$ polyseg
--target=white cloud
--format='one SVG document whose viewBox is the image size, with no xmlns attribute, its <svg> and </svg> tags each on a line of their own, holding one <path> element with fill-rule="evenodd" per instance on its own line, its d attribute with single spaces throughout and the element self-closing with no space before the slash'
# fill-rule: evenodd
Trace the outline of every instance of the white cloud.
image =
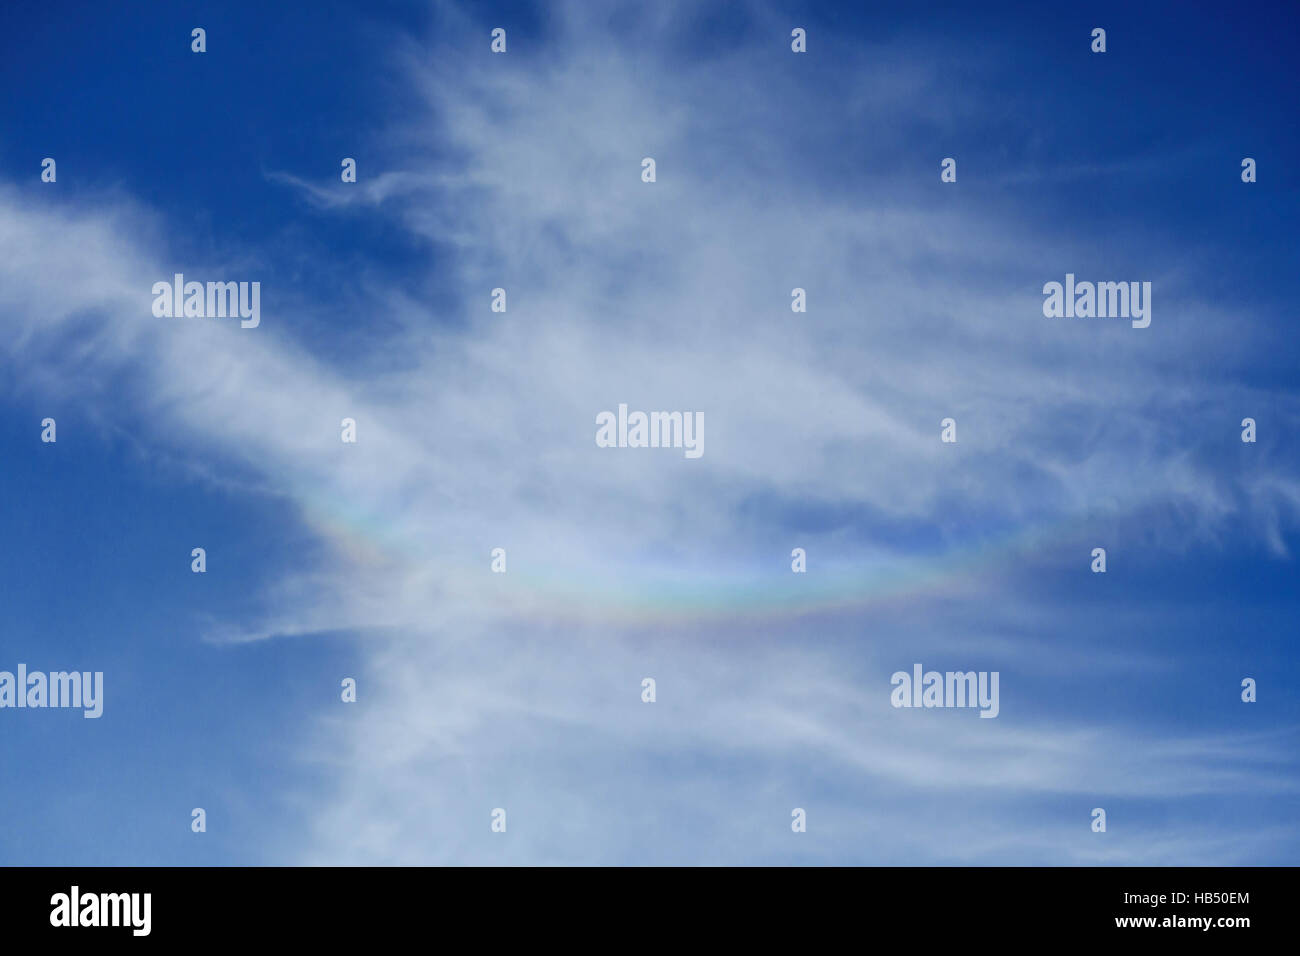
<svg viewBox="0 0 1300 956">
<path fill-rule="evenodd" d="M 634 46 L 566 6 L 556 54 L 486 66 L 467 55 L 404 60 L 430 108 L 392 130 L 410 168 L 364 172 L 355 194 L 273 173 L 317 206 L 385 216 L 459 251 L 449 283 L 472 308 L 465 329 L 398 291 L 371 291 L 403 331 L 376 348 L 394 370 L 371 378 L 328 366 L 278 328 L 272 275 L 264 278 L 262 329 L 151 317 L 148 288 L 173 270 L 145 216 L 123 204 L 69 213 L 0 193 L 0 304 L 17 372 L 30 387 L 115 403 L 175 453 L 217 473 L 233 461 L 268 492 L 287 495 L 331 548 L 329 558 L 267 584 L 265 618 L 252 625 L 216 622 L 201 636 L 227 642 L 346 628 L 362 632 L 366 665 L 357 719 L 328 721 L 306 755 L 329 766 L 337 787 L 312 808 L 311 841 L 279 846 L 284 856 L 334 862 L 695 860 L 701 833 L 729 834 L 719 860 L 753 860 L 784 852 L 789 808 L 818 796 L 848 812 L 841 790 L 861 787 L 864 814 L 900 821 L 913 794 L 943 794 L 947 810 L 925 849 L 882 828 L 883 852 L 962 858 L 943 843 L 984 819 L 983 846 L 1006 846 L 1021 830 L 1014 799 L 1042 793 L 1155 799 L 1292 788 L 1287 773 L 1260 769 L 1272 745 L 1257 740 L 1164 742 L 1080 712 L 1075 721 L 892 711 L 883 677 L 911 659 L 910 638 L 940 641 L 926 595 L 937 587 L 973 614 L 1011 592 L 997 564 L 926 580 L 927 559 L 900 541 L 850 544 L 887 583 L 863 599 L 852 573 L 802 605 L 786 575 L 788 546 L 770 555 L 771 584 L 755 573 L 754 542 L 782 534 L 784 520 L 752 503 L 817 501 L 896 521 L 927 521 L 964 546 L 954 511 L 1040 535 L 1107 500 L 1121 513 L 1172 501 L 1192 517 L 1161 532 L 1168 545 L 1245 514 L 1272 530 L 1295 517 L 1295 484 L 1268 472 L 1243 492 L 1177 447 L 1200 428 L 1177 364 L 1218 341 L 1218 331 L 1163 312 L 1179 281 L 1160 261 L 1152 329 L 1044 321 L 1038 287 L 1081 259 L 1078 245 L 862 188 L 834 196 L 798 175 L 810 162 L 792 121 L 811 116 L 811 90 L 764 79 L 754 49 L 680 72 L 651 23 Z M 593 416 L 615 404 L 706 412 L 705 458 L 596 449 Z M 900 114 L 915 107 L 926 71 L 911 69 L 887 103 L 870 92 L 886 71 L 865 64 L 847 101 Z M 487 830 L 493 805 L 512 811 L 507 850 Z M 712 137 L 715 114 L 694 107 L 701 90 L 726 111 L 726 137 Z M 939 444 L 939 418 L 958 417 L 959 445 Z M 660 703 L 639 703 L 641 677 L 660 679 Z M 659 183 L 639 182 L 640 156 L 659 159 Z M 510 573 L 490 575 L 488 552 L 508 548 Z M 488 290 L 507 287 L 510 312 L 488 312 Z M 790 313 L 789 290 L 809 289 L 810 313 Z M 358 420 L 359 445 L 340 444 L 338 421 Z M 1091 860 L 1093 848 L 1061 841 L 1067 860 Z M 1227 408 L 1241 391 L 1225 384 L 1208 389 Z M 872 631 L 872 615 L 887 612 L 901 630 Z M 1165 860 L 1170 854 L 1151 845 L 1127 858 Z M 770 799 L 771 816 L 745 801 Z"/>
</svg>

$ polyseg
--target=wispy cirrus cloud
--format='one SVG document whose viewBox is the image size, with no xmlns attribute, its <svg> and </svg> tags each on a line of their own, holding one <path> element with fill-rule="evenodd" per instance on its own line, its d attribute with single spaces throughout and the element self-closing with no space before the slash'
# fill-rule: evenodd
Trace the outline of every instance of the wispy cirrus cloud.
<svg viewBox="0 0 1300 956">
<path fill-rule="evenodd" d="M 147 290 L 174 267 L 156 235 L 125 240 L 132 205 L 59 210 L 0 194 L 0 308 L 15 342 L 11 364 L 31 386 L 96 400 L 114 391 L 169 449 L 218 473 L 235 467 L 264 493 L 283 497 L 324 544 L 318 554 L 267 583 L 256 618 L 202 622 L 202 637 L 227 644 L 348 629 L 364 650 L 357 719 L 328 719 L 300 756 L 329 770 L 331 791 L 304 795 L 310 825 L 274 846 L 279 858 L 327 862 L 753 862 L 789 854 L 788 810 L 813 803 L 837 825 L 810 832 L 806 860 L 952 862 L 970 858 L 956 838 L 977 826 L 989 854 L 1087 862 L 1170 860 L 1183 851 L 1176 837 L 1122 837 L 1108 854 L 1071 837 L 1040 808 L 1027 825 L 1026 801 L 1063 794 L 1083 821 L 1096 800 L 1169 801 L 1295 792 L 1291 736 L 1163 734 L 1089 711 L 1102 694 L 1080 693 L 1073 718 L 1007 705 L 998 721 L 890 709 L 887 676 L 928 650 L 1003 667 L 1006 695 L 1050 672 L 1050 650 L 1015 633 L 1025 598 L 1015 577 L 1090 516 L 1177 514 L 1153 527 L 1149 548 L 1179 550 L 1237 521 L 1281 555 L 1296 516 L 1293 453 L 1272 445 L 1262 465 L 1238 472 L 1202 436 L 1216 428 L 1231 442 L 1241 409 L 1264 393 L 1229 375 L 1191 390 L 1186 365 L 1215 354 L 1230 374 L 1260 345 L 1247 330 L 1224 344 L 1224 311 L 1180 275 L 1176 251 L 1154 248 L 1134 262 L 1158 289 L 1152 328 L 1043 319 L 1040 283 L 1090 265 L 1089 240 L 1026 231 L 1011 205 L 1000 219 L 904 191 L 821 182 L 813 162 L 840 131 L 815 82 L 777 65 L 783 47 L 748 40 L 684 69 L 679 5 L 612 27 L 571 4 L 551 12 L 549 54 L 495 62 L 447 43 L 431 58 L 423 38 L 393 37 L 400 77 L 427 103 L 427 112 L 393 119 L 384 169 L 364 170 L 355 188 L 278 171 L 268 177 L 299 192 L 317 213 L 388 216 L 394 227 L 455 250 L 429 268 L 468 315 L 461 324 L 397 287 L 366 287 L 374 308 L 395 320 L 365 374 L 323 361 L 267 317 L 257 332 L 150 316 Z M 708 449 L 700 461 L 595 448 L 594 414 L 617 404 L 705 411 Z M 887 117 L 933 115 L 927 67 L 858 59 L 842 94 L 888 143 Z M 1144 653 L 1064 651 L 1083 675 L 1152 668 Z M 831 573 L 791 583 L 787 554 L 798 543 Z M 491 843 L 486 813 L 500 805 L 513 815 L 509 848 Z M 1208 862 L 1235 858 L 1231 833 L 1187 851 Z M 915 799 L 935 807 L 923 837 L 903 825 Z M 1293 393 L 1266 393 L 1280 417 L 1300 422 Z M 658 679 L 661 699 L 651 708 L 637 698 L 642 677 Z M 958 419 L 958 445 L 938 442 L 940 418 Z M 339 443 L 340 418 L 358 420 L 358 445 Z M 506 547 L 510 572 L 490 574 L 488 552 Z M 641 156 L 659 160 L 659 182 L 640 182 Z M 792 287 L 808 289 L 809 313 L 790 313 Z M 508 290 L 508 312 L 488 311 L 490 289 Z"/>
</svg>

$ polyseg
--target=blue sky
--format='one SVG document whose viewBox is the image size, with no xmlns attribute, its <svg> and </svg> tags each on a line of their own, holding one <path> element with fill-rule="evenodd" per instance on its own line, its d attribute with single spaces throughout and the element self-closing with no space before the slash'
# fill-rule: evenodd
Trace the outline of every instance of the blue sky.
<svg viewBox="0 0 1300 956">
<path fill-rule="evenodd" d="M 9 108 L 0 117 L 0 400 L 1 670 L 103 670 L 105 714 L 0 709 L 0 862 L 24 864 L 469 863 L 1294 864 L 1300 856 L 1300 672 L 1294 651 L 1300 416 L 1294 321 L 1297 111 L 1295 10 L 1103 3 L 1075 13 L 1032 5 L 668 4 L 58 5 L 0 13 Z M 928 669 L 1000 671 L 1001 714 L 890 708 L 890 675 L 918 661 Z M 703 410 L 706 454 L 595 447 L 595 414 L 618 407 Z M 150 287 L 178 271 L 198 280 L 261 281 L 261 325 L 152 316 Z M 1152 282 L 1152 324 L 1044 318 L 1041 288 L 1065 276 Z M 808 574 L 790 573 L 791 548 L 807 548 Z M 358 183 L 339 182 L 341 158 L 357 158 Z M 489 572 L 491 548 L 507 548 L 508 573 Z M 958 443 L 939 442 L 940 419 L 958 420 Z M 358 420 L 358 443 L 339 442 L 341 418 Z M 507 29 L 508 53 L 489 52 L 491 28 Z M 338 700 L 344 676 L 358 679 L 358 703 Z M 1259 702 L 1240 702 L 1241 678 L 1258 680 Z M 207 549 L 208 572 L 190 573 L 191 548 Z M 494 807 L 508 809 L 508 833 L 489 832 Z M 807 809 L 808 832 L 790 833 L 791 808 Z M 790 53 L 793 27 L 808 30 L 808 53 Z M 207 53 L 190 53 L 191 28 L 207 29 Z M 1088 571 L 1096 546 L 1108 549 L 1107 574 Z M 207 810 L 208 832 L 190 833 L 191 808 Z M 1240 182 L 1244 156 L 1258 160 L 1258 183 Z M 1108 30 L 1105 55 L 1088 51 L 1095 26 Z M 492 288 L 507 288 L 508 312 L 489 310 Z M 44 417 L 57 419 L 58 443 L 39 441 Z M 1258 443 L 1239 441 L 1245 416 L 1258 421 Z M 946 156 L 958 159 L 958 182 L 938 180 Z M 807 289 L 808 312 L 790 312 L 793 287 Z M 658 701 L 641 703 L 641 678 L 656 678 Z M 657 182 L 640 182 L 643 156 L 657 159 Z M 57 159 L 57 183 L 39 180 L 45 156 Z"/>
</svg>

